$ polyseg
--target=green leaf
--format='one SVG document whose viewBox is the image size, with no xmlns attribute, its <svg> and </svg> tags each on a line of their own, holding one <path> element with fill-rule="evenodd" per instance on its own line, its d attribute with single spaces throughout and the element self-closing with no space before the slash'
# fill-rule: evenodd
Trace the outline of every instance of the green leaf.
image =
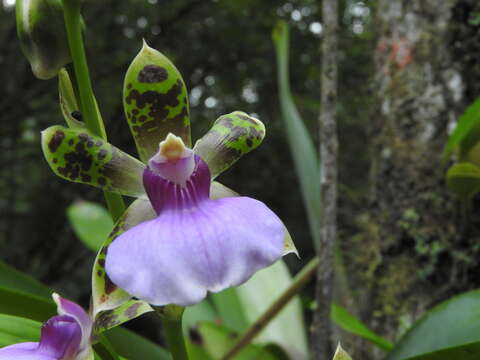
<svg viewBox="0 0 480 360">
<path fill-rule="evenodd" d="M 144 194 L 142 177 L 145 166 L 139 161 L 118 149 L 99 137 L 94 136 L 84 129 L 74 128 L 67 128 L 60 126 L 52 126 L 42 132 L 42 147 L 44 156 L 54 173 L 60 177 L 70 181 L 92 185 L 108 191 L 136 197 Z"/>
<path fill-rule="evenodd" d="M 200 139 L 196 143 L 194 147 L 195 153 L 201 157 L 208 165 L 212 178 L 214 178 L 234 164 L 240 157 L 256 148 L 262 141 L 265 135 L 265 128 L 262 122 L 250 116 L 243 112 L 236 111 L 229 114 L 223 115 L 217 119 L 210 130 Z"/>
<path fill-rule="evenodd" d="M 74 117 L 73 115 L 75 112 L 79 112 L 80 108 L 76 100 L 75 94 L 73 88 L 69 75 L 66 69 L 62 68 L 58 74 L 59 84 L 59 98 L 60 108 L 65 120 L 69 127 L 74 128 L 85 128 L 85 124 Z"/>
<path fill-rule="evenodd" d="M 462 200 L 468 200 L 480 190 L 480 168 L 473 164 L 466 162 L 461 163 L 457 163 L 450 167 L 447 173 L 447 185 L 449 189 L 456 193 Z"/>
<path fill-rule="evenodd" d="M 190 337 L 193 344 L 189 346 L 197 347 L 204 350 L 212 359 L 221 359 L 226 353 L 235 343 L 236 339 L 236 335 L 225 328 L 213 323 L 202 323 L 195 329 L 195 335 Z M 276 359 L 271 353 L 260 346 L 251 344 L 244 347 L 235 357 L 236 360 L 274 360 Z M 203 358 L 191 358 L 194 360 L 199 360 Z M 193 352 L 190 349 L 190 354 Z"/>
<path fill-rule="evenodd" d="M 480 342 L 474 342 L 476 343 L 467 344 L 446 349 L 408 358 L 408 360 L 450 360 L 454 359 L 469 360 L 476 360 L 479 358 L 480 350 Z"/>
<path fill-rule="evenodd" d="M 170 354 L 165 350 L 141 336 L 121 327 L 116 327 L 106 332 L 105 335 L 117 353 L 122 356 L 130 360 L 144 360 L 148 359 L 171 360 Z"/>
<path fill-rule="evenodd" d="M 160 141 L 164 140 L 170 132 L 177 136 L 181 137 L 187 146 L 191 148 L 191 143 L 188 96 L 185 84 L 179 72 L 169 59 L 155 49 L 151 48 L 144 42 L 142 49 L 132 62 L 127 71 L 124 83 L 123 98 L 124 109 L 129 126 L 135 141 L 140 158 L 146 163 L 157 151 Z"/>
<path fill-rule="evenodd" d="M 39 321 L 45 321 L 56 314 L 56 306 L 52 300 L 48 301 L 44 298 L 17 291 L 4 288 L 0 288 L 0 313 L 27 318 Z"/>
<path fill-rule="evenodd" d="M 21 317 L 3 314 L 0 314 L 0 347 L 6 346 L 21 342 L 27 342 L 38 341 L 40 337 L 40 333 L 42 324 L 39 322 Z"/>
<path fill-rule="evenodd" d="M 289 82 L 288 56 L 289 48 L 289 31 L 287 23 L 283 22 L 279 22 L 275 28 L 272 35 L 276 51 L 280 102 L 282 114 L 288 141 L 293 158 L 296 171 L 300 184 L 309 222 L 311 233 L 317 248 L 320 240 L 320 235 L 319 231 L 320 227 L 321 210 L 320 203 L 320 168 L 316 150 L 303 121 L 300 116 L 292 97 Z"/>
<path fill-rule="evenodd" d="M 393 344 L 376 334 L 351 314 L 347 310 L 340 306 L 332 303 L 331 313 L 331 317 L 334 322 L 342 328 L 347 331 L 362 337 L 368 340 L 376 345 L 380 348 L 384 350 L 389 351 L 393 348 Z"/>
<path fill-rule="evenodd" d="M 151 307 L 146 303 L 136 300 L 130 300 L 131 296 L 121 289 L 116 286 L 107 276 L 105 270 L 105 262 L 108 245 L 118 236 L 130 228 L 144 221 L 153 219 L 156 215 L 148 200 L 140 198 L 133 202 L 118 221 L 110 234 L 103 244 L 95 260 L 92 273 L 92 294 L 93 316 L 97 325 L 96 330 L 100 332 L 141 315 L 146 312 L 152 311 Z"/>
<path fill-rule="evenodd" d="M 457 124 L 456 128 L 450 136 L 444 150 L 444 157 L 446 158 L 458 148 L 460 149 L 460 155 L 464 156 L 472 146 L 476 144 L 480 139 L 480 96 L 474 103 L 470 105 L 460 117 Z"/>
<path fill-rule="evenodd" d="M 219 316 L 207 297 L 201 302 L 192 306 L 186 307 L 183 316 L 182 320 L 182 324 L 183 330 L 185 335 L 187 335 L 189 330 L 197 324 L 202 321 L 208 321 L 213 322 L 219 319 Z"/>
<path fill-rule="evenodd" d="M 246 312 L 240 298 L 236 288 L 228 288 L 220 292 L 211 294 L 212 300 L 219 314 L 223 324 L 228 328 L 239 333 L 247 329 L 249 323 L 246 316 Z"/>
<path fill-rule="evenodd" d="M 279 261 L 273 265 L 256 273 L 249 281 L 239 287 L 227 289 L 220 293 L 211 295 L 213 300 L 216 305 L 225 326 L 241 333 L 258 318 L 271 304 L 291 284 L 291 277 L 287 268 L 283 261 Z M 280 313 L 259 335 L 255 341 L 259 343 L 273 343 L 277 344 L 290 354 L 298 354 L 303 358 L 308 358 L 308 349 L 301 304 L 297 296 Z"/>
<path fill-rule="evenodd" d="M 473 349 L 478 350 L 480 339 L 480 322 L 475 320 L 480 318 L 480 290 L 476 290 L 467 292 L 441 303 L 425 313 L 425 315 L 414 324 L 410 329 L 400 340 L 389 354 L 387 360 L 394 360 L 406 359 L 416 357 L 420 359 L 468 359 L 458 355 Z M 451 354 L 455 352 L 454 347 L 458 347 L 461 352 L 453 357 L 436 357 L 437 355 L 429 353 L 442 351 L 445 354 Z M 479 352 L 476 352 L 478 358 Z"/>
<path fill-rule="evenodd" d="M 113 227 L 113 222 L 111 217 L 107 210 L 102 206 L 96 203 L 84 201 L 78 201 L 68 207 L 67 214 L 69 220 L 77 237 L 89 248 L 94 251 L 98 251 L 103 243 L 107 238 Z"/>
<path fill-rule="evenodd" d="M 0 262 L 0 288 L 19 291 L 20 292 L 26 293 L 47 299 L 49 302 L 51 299 L 51 295 L 52 291 L 47 287 L 29 275 L 25 273 L 19 271 L 1 261 Z"/>
</svg>

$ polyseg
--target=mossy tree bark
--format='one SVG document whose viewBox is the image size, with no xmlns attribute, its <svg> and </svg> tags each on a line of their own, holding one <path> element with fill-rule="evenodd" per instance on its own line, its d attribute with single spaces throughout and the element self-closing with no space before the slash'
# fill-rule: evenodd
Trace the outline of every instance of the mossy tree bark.
<svg viewBox="0 0 480 360">
<path fill-rule="evenodd" d="M 458 42 L 463 42 L 456 35 L 455 12 L 461 0 L 378 0 L 375 26 L 378 38 L 375 53 L 375 78 L 373 84 L 376 106 L 371 118 L 370 144 L 371 158 L 370 179 L 371 183 L 370 202 L 364 213 L 359 217 L 360 235 L 349 241 L 348 262 L 352 268 L 350 272 L 352 283 L 357 289 L 359 308 L 364 319 L 375 329 L 393 340 L 427 308 L 451 295 L 469 288 L 468 272 L 474 265 L 474 240 L 466 234 L 455 197 L 446 190 L 445 179 L 446 164 L 442 164 L 442 152 L 448 136 L 448 131 L 466 105 L 463 68 L 454 53 Z M 353 355 L 360 358 L 376 358 L 368 352 Z"/>
</svg>

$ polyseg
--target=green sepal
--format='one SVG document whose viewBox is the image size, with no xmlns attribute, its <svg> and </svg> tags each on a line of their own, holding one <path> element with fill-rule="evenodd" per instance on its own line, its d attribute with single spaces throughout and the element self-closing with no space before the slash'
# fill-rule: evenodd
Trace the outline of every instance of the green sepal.
<svg viewBox="0 0 480 360">
<path fill-rule="evenodd" d="M 188 96 L 185 84 L 179 72 L 169 59 L 156 50 L 150 47 L 144 42 L 143 47 L 128 68 L 124 82 L 123 101 L 126 118 L 135 141 L 140 158 L 146 163 L 157 151 L 159 143 L 170 133 L 181 137 L 187 147 L 191 147 L 191 142 L 189 112 Z"/>
<path fill-rule="evenodd" d="M 93 331 L 94 337 L 98 336 L 102 332 L 122 324 L 143 314 L 152 311 L 150 305 L 143 301 L 139 300 L 130 300 L 113 309 L 99 312 L 96 316 Z"/>
<path fill-rule="evenodd" d="M 62 68 L 58 74 L 59 84 L 59 100 L 60 108 L 68 127 L 75 128 L 85 128 L 85 124 L 79 119 L 75 118 L 74 115 L 75 111 L 79 113 L 80 108 L 77 102 L 72 83 L 68 73 L 66 69 Z"/>
<path fill-rule="evenodd" d="M 341 347 L 340 342 L 337 347 L 336 351 L 334 355 L 333 360 L 352 360 L 352 359 L 348 353 Z"/>
<path fill-rule="evenodd" d="M 17 32 L 20 42 L 22 50 L 29 61 L 33 72 L 36 77 L 44 80 L 52 78 L 57 75 L 61 68 L 70 62 L 70 53 L 67 39 L 62 5 L 61 0 L 16 0 L 16 14 Z"/>
<path fill-rule="evenodd" d="M 480 191 L 480 168 L 473 164 L 468 162 L 464 162 L 462 163 L 457 163 L 450 167 L 447 173 L 447 184 L 450 190 L 454 192 L 463 200 L 467 200 Z"/>
<path fill-rule="evenodd" d="M 156 215 L 149 201 L 144 198 L 139 198 L 132 203 L 115 225 L 113 230 L 100 249 L 95 260 L 92 273 L 92 308 L 94 320 L 101 316 L 103 312 L 107 312 L 118 308 L 126 310 L 134 305 L 138 307 L 135 313 L 132 311 L 127 312 L 120 310 L 114 312 L 106 313 L 108 318 L 110 313 L 117 317 L 115 321 L 125 321 L 138 316 L 148 311 L 152 311 L 151 307 L 147 304 L 141 301 L 142 305 L 135 305 L 136 301 L 132 300 L 130 295 L 120 288 L 117 287 L 107 276 L 105 270 L 105 262 L 109 244 L 117 237 L 132 227 L 140 223 L 154 218 Z M 99 328 L 106 328 L 103 325 Z"/>
<path fill-rule="evenodd" d="M 48 128 L 42 132 L 42 147 L 45 158 L 56 175 L 70 181 L 92 185 L 108 191 L 136 197 L 144 194 L 142 176 L 145 166 L 139 161 L 118 149 L 102 139 L 92 135 L 85 129 L 69 128 L 56 125 Z"/>
<path fill-rule="evenodd" d="M 262 122 L 250 116 L 243 112 L 237 111 L 220 117 L 215 121 L 211 129 L 200 139 L 196 143 L 194 147 L 195 153 L 201 157 L 208 165 L 212 178 L 214 178 L 227 169 L 243 155 L 256 148 L 262 141 L 265 135 L 265 128 Z"/>
<path fill-rule="evenodd" d="M 210 189 L 210 198 L 214 200 L 217 199 L 229 197 L 234 197 L 241 196 L 237 192 L 216 181 L 212 181 Z M 284 224 L 284 244 L 283 255 L 286 255 L 290 253 L 294 253 L 299 257 L 298 251 L 296 248 L 292 238 L 288 230 Z"/>
</svg>

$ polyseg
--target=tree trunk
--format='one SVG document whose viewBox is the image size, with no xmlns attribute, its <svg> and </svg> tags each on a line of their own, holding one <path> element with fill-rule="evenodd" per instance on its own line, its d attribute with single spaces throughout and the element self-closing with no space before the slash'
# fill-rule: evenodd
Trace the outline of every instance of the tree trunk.
<svg viewBox="0 0 480 360">
<path fill-rule="evenodd" d="M 358 287 L 359 305 L 363 318 L 370 326 L 394 341 L 422 312 L 435 303 L 469 287 L 468 270 L 473 266 L 472 255 L 473 241 L 463 233 L 456 198 L 446 190 L 445 179 L 446 164 L 442 164 L 442 152 L 448 136 L 448 130 L 465 106 L 465 84 L 461 65 L 454 53 L 458 41 L 455 16 L 459 3 L 466 1 L 450 0 L 378 0 L 375 26 L 378 38 L 375 53 L 375 79 L 372 87 L 377 101 L 371 121 L 370 142 L 371 160 L 370 179 L 371 183 L 370 204 L 359 219 L 360 235 L 350 241 L 348 261 L 355 271 L 351 271 L 352 284 Z M 369 351 L 361 353 L 357 352 L 355 358 L 378 358 Z"/>
<path fill-rule="evenodd" d="M 312 359 L 328 359 L 332 357 L 333 349 L 331 345 L 332 329 L 330 318 L 330 309 L 333 296 L 334 274 L 334 252 L 337 233 L 337 159 L 338 147 L 336 118 L 337 96 L 337 81 L 338 73 L 337 66 L 338 0 L 323 0 L 322 5 L 322 12 L 324 31 L 322 42 L 321 101 L 319 120 L 320 153 L 321 163 L 320 175 L 321 183 L 321 212 L 320 245 L 317 250 L 320 261 L 317 271 L 316 291 L 315 295 L 317 307 L 313 318 L 311 342 Z"/>
</svg>

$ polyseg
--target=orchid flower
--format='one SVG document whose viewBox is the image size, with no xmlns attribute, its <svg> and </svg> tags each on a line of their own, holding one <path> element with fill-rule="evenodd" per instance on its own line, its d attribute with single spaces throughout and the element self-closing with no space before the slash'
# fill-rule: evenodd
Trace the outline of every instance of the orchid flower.
<svg viewBox="0 0 480 360">
<path fill-rule="evenodd" d="M 92 322 L 88 314 L 78 305 L 61 297 L 57 294 L 53 294 L 52 296 L 57 305 L 58 315 L 51 318 L 43 324 L 41 331 L 41 337 L 39 342 L 28 342 L 11 345 L 0 349 L 0 360 L 93 360 L 94 357 L 90 342 L 92 329 Z"/>
<path fill-rule="evenodd" d="M 286 254 L 296 250 L 286 229 L 278 217 L 264 204 L 251 198 L 241 197 L 230 189 L 213 180 L 242 156 L 259 145 L 265 134 L 265 128 L 259 120 L 238 111 L 220 117 L 209 131 L 191 147 L 188 99 L 185 85 L 179 72 L 167 58 L 145 44 L 128 69 L 124 85 L 124 106 L 127 119 L 142 161 L 137 160 L 101 139 L 90 134 L 83 128 L 50 127 L 42 133 L 42 147 L 49 165 L 56 174 L 68 180 L 93 185 L 106 190 L 137 198 L 118 221 L 112 233 L 97 256 L 93 273 L 93 314 L 114 309 L 134 297 L 155 305 L 189 305 L 201 301 L 209 291 L 215 292 L 243 283 L 260 269 L 268 266 Z"/>
</svg>

